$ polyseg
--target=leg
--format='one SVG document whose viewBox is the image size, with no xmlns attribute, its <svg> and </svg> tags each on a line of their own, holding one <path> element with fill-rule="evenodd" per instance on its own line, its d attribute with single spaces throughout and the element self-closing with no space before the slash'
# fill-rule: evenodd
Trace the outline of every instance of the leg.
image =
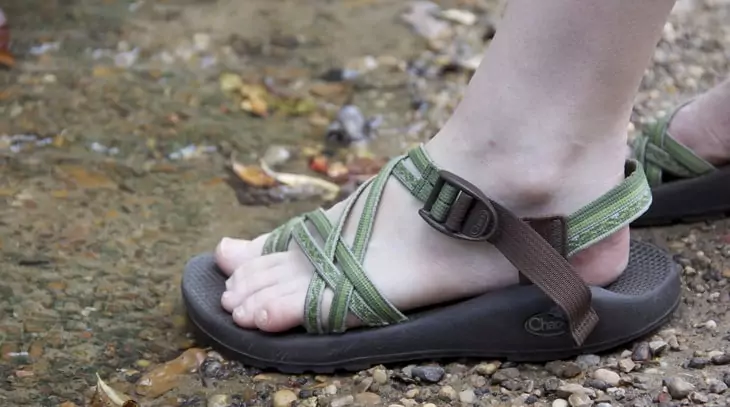
<svg viewBox="0 0 730 407">
<path fill-rule="evenodd" d="M 635 93 L 674 0 L 631 1 L 565 0 L 546 2 L 515 0 L 509 4 L 500 29 L 458 109 L 447 124 L 426 147 L 438 165 L 466 177 L 489 196 L 521 216 L 540 216 L 571 213 L 605 193 L 622 179 L 626 137 L 625 130 Z M 422 204 L 411 197 L 396 181 L 388 182 L 363 266 L 376 287 L 399 309 L 404 310 L 486 292 L 518 282 L 517 272 L 498 251 L 487 245 L 472 245 L 446 238 L 426 225 L 416 213 Z M 224 239 L 217 249 L 217 262 L 231 276 L 221 303 L 241 326 L 279 332 L 301 323 L 306 291 L 312 274 L 310 263 L 294 243 L 288 252 L 260 256 L 265 236 L 249 242 Z M 571 261 L 586 283 L 605 284 L 617 278 L 628 260 L 628 228 L 575 255 Z M 358 222 L 348 222 L 343 236 L 352 236 Z M 327 213 L 335 220 L 344 207 L 341 203 Z M 357 219 L 364 203 L 358 201 L 352 216 Z M 325 314 L 332 296 L 324 295 Z"/>
</svg>

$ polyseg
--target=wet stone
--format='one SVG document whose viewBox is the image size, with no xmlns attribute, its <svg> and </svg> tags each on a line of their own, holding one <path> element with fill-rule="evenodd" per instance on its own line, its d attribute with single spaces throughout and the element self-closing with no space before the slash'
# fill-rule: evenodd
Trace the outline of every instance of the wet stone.
<svg viewBox="0 0 730 407">
<path fill-rule="evenodd" d="M 522 388 L 522 384 L 518 380 L 512 379 L 508 379 L 502 382 L 501 381 L 501 386 L 506 389 L 512 391 L 520 390 Z"/>
<path fill-rule="evenodd" d="M 572 362 L 553 361 L 549 362 L 545 365 L 546 370 L 558 377 L 566 379 L 574 378 L 582 373 L 582 370 L 579 364 Z"/>
<path fill-rule="evenodd" d="M 441 400 L 448 401 L 456 400 L 457 398 L 457 393 L 452 386 L 443 386 L 439 391 L 438 395 Z"/>
<path fill-rule="evenodd" d="M 717 365 L 726 365 L 730 364 L 730 354 L 726 353 L 725 354 L 713 356 L 711 359 L 712 364 Z"/>
<path fill-rule="evenodd" d="M 476 398 L 476 396 L 475 392 L 471 389 L 466 389 L 468 390 L 461 391 L 459 394 L 459 401 L 463 403 L 471 403 L 475 402 Z"/>
<path fill-rule="evenodd" d="M 381 404 L 381 397 L 377 394 L 370 392 L 366 392 L 358 394 L 354 397 L 355 402 L 359 405 L 368 406 L 375 406 Z"/>
<path fill-rule="evenodd" d="M 229 407 L 232 401 L 231 396 L 222 394 L 218 394 L 209 397 L 207 401 L 207 407 Z"/>
<path fill-rule="evenodd" d="M 346 395 L 348 396 L 341 397 L 334 400 L 330 403 L 330 407 L 343 407 L 348 406 L 354 404 L 354 397 L 351 395 Z"/>
<path fill-rule="evenodd" d="M 387 373 L 385 369 L 378 368 L 373 371 L 372 375 L 375 382 L 381 385 L 386 384 L 388 381 L 388 377 Z"/>
<path fill-rule="evenodd" d="M 584 370 L 594 367 L 599 365 L 601 360 L 599 356 L 592 354 L 584 354 L 586 355 L 581 355 L 577 357 L 575 362 Z"/>
<path fill-rule="evenodd" d="M 273 396 L 273 407 L 289 407 L 292 403 L 298 399 L 297 395 L 292 391 L 287 389 L 283 389 L 277 391 Z"/>
<path fill-rule="evenodd" d="M 412 369 L 411 374 L 414 378 L 427 382 L 432 383 L 436 383 L 440 381 L 443 377 L 445 373 L 444 369 L 439 366 L 417 366 Z"/>
<path fill-rule="evenodd" d="M 477 373 L 486 376 L 490 376 L 494 374 L 500 367 L 500 363 L 498 362 L 492 362 L 488 363 L 482 363 L 478 365 L 477 365 L 475 369 Z"/>
<path fill-rule="evenodd" d="M 604 391 L 610 387 L 605 381 L 597 379 L 587 379 L 585 383 L 585 387 L 590 387 L 595 389 Z"/>
<path fill-rule="evenodd" d="M 556 378 L 549 378 L 544 382 L 543 386 L 545 390 L 547 393 L 551 393 L 555 392 L 559 388 L 561 384 L 560 382 L 561 381 Z"/>
<path fill-rule="evenodd" d="M 633 361 L 637 361 L 641 362 L 649 360 L 651 357 L 651 350 L 649 344 L 646 342 L 639 342 L 634 348 L 632 352 L 631 358 Z"/>
<path fill-rule="evenodd" d="M 650 350 L 652 355 L 656 357 L 656 356 L 660 356 L 666 351 L 668 347 L 668 343 L 662 340 L 658 340 L 660 341 L 653 341 L 649 343 Z"/>
<path fill-rule="evenodd" d="M 716 379 L 708 379 L 707 381 L 708 387 L 708 391 L 711 393 L 717 394 L 721 394 L 725 392 L 728 388 L 728 385 L 723 382 L 723 381 Z"/>
<path fill-rule="evenodd" d="M 687 365 L 689 368 L 696 369 L 704 369 L 710 362 L 708 359 L 700 357 L 694 357 L 689 360 Z"/>
<path fill-rule="evenodd" d="M 691 392 L 688 397 L 693 403 L 698 404 L 703 404 L 708 402 L 709 400 L 708 396 L 699 392 Z"/>
<path fill-rule="evenodd" d="M 506 368 L 501 369 L 494 373 L 492 377 L 493 381 L 498 384 L 509 379 L 515 379 L 519 378 L 520 374 L 519 369 L 512 367 Z"/>
<path fill-rule="evenodd" d="M 609 386 L 614 387 L 618 386 L 620 382 L 620 378 L 619 374 L 610 370 L 606 369 L 597 369 L 593 374 L 594 379 L 600 380 L 608 384 Z"/>
<path fill-rule="evenodd" d="M 222 378 L 225 374 L 223 367 L 223 365 L 219 359 L 211 357 L 207 357 L 201 364 L 199 368 L 201 375 L 205 378 Z"/>
<path fill-rule="evenodd" d="M 682 399 L 686 397 L 695 389 L 694 385 L 679 377 L 670 377 L 665 380 L 664 384 L 667 388 L 671 396 L 675 399 Z"/>
<path fill-rule="evenodd" d="M 593 405 L 593 402 L 587 394 L 579 393 L 575 393 L 570 395 L 568 401 L 571 407 L 589 407 Z"/>
</svg>

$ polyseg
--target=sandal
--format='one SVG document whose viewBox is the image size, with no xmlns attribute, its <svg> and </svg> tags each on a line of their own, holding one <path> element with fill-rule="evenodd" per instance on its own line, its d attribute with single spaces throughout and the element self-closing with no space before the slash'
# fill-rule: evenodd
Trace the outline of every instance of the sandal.
<svg viewBox="0 0 730 407">
<path fill-rule="evenodd" d="M 679 223 L 687 223 L 725 217 L 730 211 L 730 165 L 717 168 L 697 155 L 683 144 L 671 137 L 668 131 L 668 125 L 675 114 L 690 102 L 684 102 L 669 115 L 649 125 L 634 141 L 632 147 L 635 158 L 643 165 L 649 185 L 652 189 L 653 201 L 651 208 L 640 217 L 630 225 L 636 227 L 658 226 Z"/>
<path fill-rule="evenodd" d="M 253 366 L 295 373 L 306 371 L 331 372 L 337 369 L 356 370 L 383 363 L 454 357 L 505 358 L 517 361 L 547 361 L 610 349 L 645 335 L 665 323 L 680 302 L 680 280 L 677 265 L 665 251 L 646 243 L 632 241 L 628 267 L 618 279 L 606 287 L 588 287 L 578 276 L 566 258 L 631 223 L 651 204 L 651 192 L 639 162 L 627 160 L 624 181 L 604 196 L 569 216 L 522 220 L 457 175 L 438 169 L 421 145 L 390 162 L 355 193 L 337 224 L 332 224 L 321 209 L 296 217 L 273 231 L 265 245 L 264 254 L 286 251 L 292 238 L 309 258 L 315 271 L 307 295 L 303 327 L 276 334 L 238 327 L 219 303 L 227 278 L 217 267 L 212 254 L 199 255 L 188 262 L 182 280 L 182 292 L 190 320 L 204 340 L 219 350 Z M 453 238 L 496 246 L 520 271 L 520 284 L 463 300 L 403 313 L 386 300 L 368 279 L 361 266 L 383 188 L 391 175 L 424 203 L 419 215 L 436 230 Z M 352 206 L 367 186 L 371 186 L 352 247 L 346 244 L 340 236 Z M 335 293 L 327 323 L 321 319 L 320 302 L 326 287 Z M 359 318 L 364 326 L 346 331 L 345 321 L 350 312 Z"/>
</svg>

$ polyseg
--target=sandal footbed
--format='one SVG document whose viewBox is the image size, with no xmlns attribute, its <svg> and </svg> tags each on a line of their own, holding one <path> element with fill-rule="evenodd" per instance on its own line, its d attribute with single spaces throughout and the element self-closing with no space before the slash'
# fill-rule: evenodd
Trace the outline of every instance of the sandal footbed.
<svg viewBox="0 0 730 407">
<path fill-rule="evenodd" d="M 688 223 L 725 217 L 730 213 L 730 165 L 719 168 L 714 172 L 694 178 L 675 180 L 660 185 L 652 189 L 653 200 L 649 209 L 631 224 L 632 227 L 643 227 L 669 225 L 679 223 Z"/>
<path fill-rule="evenodd" d="M 226 276 L 219 270 L 211 254 L 200 255 L 190 260 L 185 269 L 182 281 L 182 292 L 189 319 L 202 341 L 248 365 L 294 373 L 307 371 L 330 372 L 339 369 L 356 370 L 383 363 L 459 357 L 496 358 L 533 362 L 562 359 L 585 353 L 593 353 L 611 349 L 652 332 L 666 322 L 679 304 L 681 289 L 678 266 L 667 252 L 647 243 L 632 241 L 628 267 L 618 280 L 606 287 L 591 287 L 592 303 L 601 320 L 581 348 L 575 345 L 563 319 L 557 314 L 555 306 L 537 286 L 514 286 L 457 302 L 407 314 L 409 321 L 385 327 L 352 329 L 343 334 L 327 335 L 311 335 L 300 329 L 274 334 L 238 327 L 219 303 L 225 287 Z"/>
</svg>

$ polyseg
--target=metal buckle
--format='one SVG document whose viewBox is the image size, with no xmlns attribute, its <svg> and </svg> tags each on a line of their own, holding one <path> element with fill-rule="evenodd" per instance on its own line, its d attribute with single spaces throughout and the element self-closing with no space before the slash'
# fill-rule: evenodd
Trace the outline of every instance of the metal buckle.
<svg viewBox="0 0 730 407">
<path fill-rule="evenodd" d="M 456 175 L 441 169 L 438 173 L 439 177 L 423 207 L 419 211 L 419 215 L 432 227 L 438 231 L 450 237 L 470 241 L 487 241 L 493 238 L 498 229 L 498 215 L 490 199 L 485 196 L 476 186 Z M 472 203 L 465 216 L 460 231 L 449 230 L 446 226 L 433 218 L 430 212 L 442 189 L 446 183 L 472 198 Z"/>
</svg>

